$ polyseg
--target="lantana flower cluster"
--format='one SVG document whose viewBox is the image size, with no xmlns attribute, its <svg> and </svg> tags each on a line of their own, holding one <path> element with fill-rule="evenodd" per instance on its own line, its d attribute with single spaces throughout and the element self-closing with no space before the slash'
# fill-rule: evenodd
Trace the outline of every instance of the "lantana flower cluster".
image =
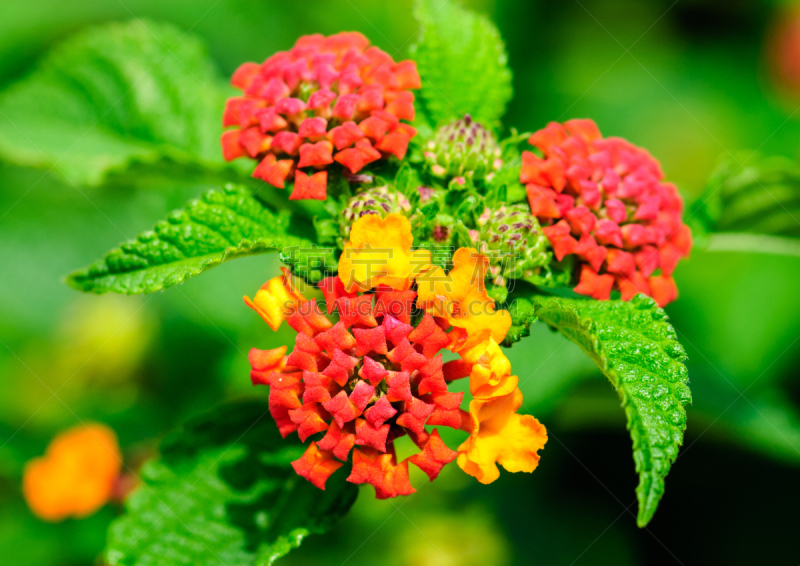
<svg viewBox="0 0 800 566">
<path fill-rule="evenodd" d="M 414 250 L 409 220 L 400 214 L 369 214 L 355 221 L 339 263 L 339 274 L 319 283 L 326 309 L 297 292 L 285 275 L 269 281 L 249 304 L 272 326 L 286 318 L 297 334 L 293 351 L 286 356 L 287 348 L 250 351 L 253 384 L 270 385 L 269 407 L 283 437 L 296 432 L 303 442 L 311 440 L 303 456 L 292 464 L 298 474 L 322 489 L 333 472 L 350 462 L 349 482 L 372 485 L 379 499 L 414 493 L 409 477 L 409 463 L 416 465 L 433 480 L 447 463 L 457 460 L 461 468 L 485 484 L 499 477 L 498 463 L 510 471 L 534 471 L 547 438 L 545 428 L 532 416 L 517 414 L 523 400 L 508 361 L 498 345 L 512 324 L 508 311 L 498 310 L 483 285 L 488 259 L 469 247 L 456 250 L 450 272 L 431 265 L 429 250 Z M 470 435 L 455 451 L 446 445 L 435 426 L 464 430 Z M 399 462 L 393 441 L 407 434 L 420 451 Z M 464 393 L 448 391 L 449 383 L 468 376 L 472 398 L 468 411 L 461 408 Z M 458 353 L 459 359 L 443 362 L 442 350 Z"/>
<path fill-rule="evenodd" d="M 330 36 L 312 35 L 301 37 L 292 49 L 272 55 L 263 64 L 245 63 L 232 76 L 232 86 L 243 91 L 243 96 L 228 99 L 222 125 L 233 128 L 223 133 L 221 141 L 225 160 L 246 156 L 259 161 L 252 175 L 280 188 L 293 178 L 294 186 L 290 199 L 326 199 L 329 166 L 337 162 L 354 175 L 370 163 L 392 156 L 402 159 L 416 130 L 405 121 L 413 121 L 415 114 L 413 89 L 420 88 L 420 79 L 414 61 L 397 62 L 357 32 L 347 32 Z"/>
<path fill-rule="evenodd" d="M 677 298 L 677 289 L 671 275 L 680 259 L 689 255 L 692 244 L 691 230 L 682 222 L 683 202 L 674 184 L 665 182 L 659 163 L 646 151 L 621 138 L 604 138 L 592 120 L 572 120 L 561 124 L 553 122 L 530 137 L 529 143 L 542 151 L 542 158 L 531 151 L 524 152 L 520 180 L 526 187 L 531 210 L 540 222 L 558 260 L 574 254 L 580 261 L 580 281 L 574 291 L 598 299 L 608 299 L 612 290 L 618 290 L 625 301 L 640 293 L 649 294 L 662 306 Z"/>
</svg>

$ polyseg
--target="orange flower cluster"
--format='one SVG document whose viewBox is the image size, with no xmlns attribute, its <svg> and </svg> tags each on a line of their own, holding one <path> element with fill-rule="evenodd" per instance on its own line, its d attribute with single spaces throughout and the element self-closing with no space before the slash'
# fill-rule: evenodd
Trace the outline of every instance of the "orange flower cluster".
<svg viewBox="0 0 800 566">
<path fill-rule="evenodd" d="M 358 32 L 346 32 L 330 36 L 312 35 L 301 37 L 291 50 L 274 54 L 262 64 L 244 63 L 232 76 L 232 85 L 243 91 L 244 96 L 228 99 L 222 125 L 233 128 L 223 133 L 221 140 L 224 157 L 228 161 L 244 156 L 259 160 L 252 175 L 280 188 L 289 180 L 294 179 L 294 188 L 290 199 L 325 199 L 327 194 L 328 167 L 336 161 L 354 174 L 370 163 L 393 155 L 400 159 L 405 156 L 409 140 L 416 135 L 416 130 L 402 120 L 413 121 L 415 114 L 413 89 L 420 88 L 420 79 L 414 61 L 396 62 L 386 53 L 374 46 Z"/>
<path fill-rule="evenodd" d="M 457 250 L 450 273 L 431 265 L 429 251 L 412 249 L 413 239 L 408 219 L 393 213 L 384 218 L 377 214 L 364 216 L 355 222 L 339 264 L 339 275 L 320 282 L 328 312 L 327 316 L 314 300 L 307 301 L 289 289 L 290 282 L 277 277 L 287 288 L 275 291 L 275 297 L 290 297 L 280 305 L 263 297 L 261 303 L 268 321 L 287 319 L 297 334 L 294 350 L 287 356 L 287 347 L 264 351 L 253 349 L 250 354 L 253 383 L 270 385 L 269 407 L 283 437 L 296 431 L 303 442 L 317 434 L 302 457 L 293 463 L 296 472 L 323 490 L 328 478 L 348 460 L 353 464 L 347 481 L 372 484 L 379 499 L 414 493 L 407 470 L 411 462 L 435 480 L 444 465 L 457 459 L 460 467 L 486 484 L 499 477 L 498 463 L 511 471 L 534 471 L 547 438 L 545 428 L 533 417 L 516 414 L 523 401 L 508 361 L 498 346 L 512 323 L 508 312 L 497 309 L 483 286 L 487 259 L 470 248 Z M 445 426 L 470 432 L 470 437 L 455 451 L 448 448 L 433 426 Z M 393 440 L 407 434 L 421 451 L 398 463 Z M 447 391 L 449 382 L 469 376 L 472 399 L 468 412 L 460 408 L 464 394 Z M 460 359 L 443 363 L 442 348 L 458 352 Z M 340 320 L 334 324 L 328 317 L 336 313 Z"/>
<path fill-rule="evenodd" d="M 604 138 L 592 120 L 572 120 L 561 124 L 554 122 L 531 136 L 528 142 L 543 152 L 544 158 L 528 151 L 524 152 L 520 180 L 526 187 L 532 213 L 538 218 L 558 260 L 573 254 L 581 260 L 580 282 L 574 291 L 598 299 L 608 299 L 613 288 L 619 291 L 626 301 L 639 293 L 649 294 L 662 306 L 677 298 L 677 289 L 671 275 L 680 259 L 688 256 L 692 246 L 691 230 L 682 222 L 683 202 L 674 184 L 663 182 L 664 176 L 659 164 L 647 151 L 619 138 Z"/>
<path fill-rule="evenodd" d="M 27 463 L 23 480 L 23 492 L 30 508 L 40 518 L 50 521 L 59 521 L 69 517 L 83 518 L 92 514 L 109 501 L 114 491 L 114 485 L 120 475 L 122 460 L 115 433 L 107 427 L 98 424 L 76 427 L 58 435 L 50 444 L 45 455 Z"/>
</svg>

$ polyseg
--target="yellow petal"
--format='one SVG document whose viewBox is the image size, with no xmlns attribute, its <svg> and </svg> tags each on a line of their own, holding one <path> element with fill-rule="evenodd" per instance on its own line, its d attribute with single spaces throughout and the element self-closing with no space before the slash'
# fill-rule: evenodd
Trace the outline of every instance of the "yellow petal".
<svg viewBox="0 0 800 566">
<path fill-rule="evenodd" d="M 511 472 L 531 472 L 537 467 L 539 459 L 538 450 L 544 447 L 547 440 L 546 429 L 531 415 L 520 415 L 515 412 L 522 405 L 522 393 L 516 388 L 511 394 L 486 400 L 475 399 L 470 404 L 470 415 L 473 425 L 471 436 L 459 447 L 458 465 L 466 472 L 485 484 L 491 483 L 499 477 L 498 463 Z"/>
<path fill-rule="evenodd" d="M 447 274 L 440 268 L 435 268 L 420 275 L 417 279 L 419 291 L 419 303 L 429 314 L 443 318 L 455 327 L 464 329 L 470 338 L 474 338 L 487 332 L 496 343 L 502 342 L 511 325 L 511 316 L 506 310 L 496 310 L 495 301 L 490 298 L 485 288 L 485 276 L 489 258 L 472 248 L 461 248 L 453 255 L 453 269 Z M 467 347 L 476 342 L 467 340 Z"/>
<path fill-rule="evenodd" d="M 245 303 L 256 311 L 274 331 L 278 329 L 281 323 L 292 314 L 298 305 L 306 301 L 305 297 L 299 292 L 292 282 L 290 273 L 286 268 L 282 268 L 283 274 L 269 280 L 261 287 L 252 301 L 249 297 L 244 297 Z"/>
<path fill-rule="evenodd" d="M 410 287 L 415 277 L 430 267 L 430 250 L 412 250 L 413 238 L 409 221 L 405 216 L 393 213 L 384 218 L 376 214 L 367 215 L 358 219 L 352 226 L 350 241 L 346 243 L 339 261 L 339 277 L 348 291 L 360 291 L 365 292 L 377 286 L 383 286 L 398 290 L 406 290 Z"/>
<path fill-rule="evenodd" d="M 507 395 L 517 389 L 518 377 L 510 375 L 511 371 L 511 364 L 500 347 L 493 339 L 489 338 L 470 348 L 463 349 L 460 353 L 462 358 L 473 366 L 470 376 L 470 391 L 475 398 L 486 399 L 499 396 Z"/>
</svg>

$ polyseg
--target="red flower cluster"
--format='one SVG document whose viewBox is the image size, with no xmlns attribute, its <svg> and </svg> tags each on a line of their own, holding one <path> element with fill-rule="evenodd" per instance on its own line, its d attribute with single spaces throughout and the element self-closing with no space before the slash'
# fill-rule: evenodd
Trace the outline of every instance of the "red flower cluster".
<svg viewBox="0 0 800 566">
<path fill-rule="evenodd" d="M 236 127 L 223 133 L 221 143 L 226 161 L 245 156 L 260 161 L 252 175 L 280 188 L 294 177 L 294 188 L 290 199 L 326 199 L 327 166 L 337 161 L 354 174 L 368 164 L 391 155 L 402 159 L 416 130 L 400 120 L 413 120 L 415 115 L 413 89 L 420 88 L 420 79 L 414 61 L 395 62 L 389 55 L 376 47 L 369 47 L 369 41 L 358 32 L 346 32 L 330 36 L 314 35 L 301 37 L 291 50 L 273 55 L 262 64 L 245 63 L 232 75 L 232 85 L 243 91 L 244 96 L 228 99 L 222 125 Z"/>
<path fill-rule="evenodd" d="M 320 282 L 329 312 L 338 311 L 340 320 L 334 325 L 313 300 L 303 303 L 287 321 L 298 333 L 293 353 L 285 357 L 286 347 L 265 351 L 253 349 L 250 354 L 253 383 L 270 385 L 269 405 L 271 413 L 284 437 L 296 430 L 303 442 L 311 435 L 323 433 L 293 465 L 297 473 L 322 490 L 329 476 L 344 464 L 352 449 L 352 469 L 347 481 L 372 484 L 379 499 L 415 493 L 408 476 L 409 461 L 421 468 L 433 481 L 442 467 L 456 458 L 458 452 L 448 449 L 436 431 L 428 432 L 426 426 L 440 425 L 468 431 L 472 428 L 469 415 L 459 408 L 464 394 L 448 392 L 448 380 L 470 375 L 463 359 L 444 363 L 439 350 L 450 345 L 451 339 L 432 316 L 426 314 L 415 328 L 411 323 L 411 314 L 416 295 L 415 291 L 379 291 L 372 295 L 347 292 L 338 276 Z M 419 448 L 420 452 L 398 463 L 393 440 L 407 434 Z"/>
<path fill-rule="evenodd" d="M 679 260 L 689 255 L 692 244 L 691 230 L 682 222 L 683 202 L 674 184 L 662 182 L 664 175 L 658 162 L 647 151 L 619 138 L 604 138 L 592 120 L 571 120 L 563 124 L 553 123 L 532 135 L 528 142 L 543 152 L 543 158 L 529 151 L 524 152 L 520 180 L 526 187 L 532 213 L 538 218 L 558 260 L 574 253 L 581 261 L 580 281 L 574 291 L 599 299 L 608 299 L 613 288 L 619 290 L 625 301 L 640 293 L 649 294 L 662 306 L 677 298 L 677 289 L 671 275 Z"/>
</svg>

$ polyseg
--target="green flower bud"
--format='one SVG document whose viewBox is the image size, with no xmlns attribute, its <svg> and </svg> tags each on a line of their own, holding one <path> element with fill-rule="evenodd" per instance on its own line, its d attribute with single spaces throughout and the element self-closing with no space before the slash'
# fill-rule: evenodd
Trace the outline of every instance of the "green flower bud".
<svg viewBox="0 0 800 566">
<path fill-rule="evenodd" d="M 427 165 L 432 174 L 440 178 L 471 177 L 478 179 L 489 179 L 502 166 L 501 151 L 492 133 L 476 121 L 475 123 L 468 113 L 465 117 L 442 127 L 437 131 L 433 139 L 427 142 L 424 153 Z"/>
<path fill-rule="evenodd" d="M 510 279 L 522 279 L 538 285 L 553 286 L 569 283 L 570 273 L 562 271 L 553 265 L 554 260 L 548 239 L 544 236 L 538 221 L 531 213 L 526 204 L 502 205 L 494 210 L 486 209 L 479 219 L 479 230 L 472 232 L 473 239 L 476 243 L 480 252 L 488 256 L 490 261 L 489 271 L 496 284 L 501 284 Z"/>
<path fill-rule="evenodd" d="M 345 237 L 349 235 L 351 225 L 359 218 L 368 214 L 379 214 L 383 217 L 391 213 L 399 213 L 408 216 L 411 210 L 410 203 L 404 195 L 388 186 L 370 188 L 350 198 L 343 211 L 342 236 Z"/>
</svg>

